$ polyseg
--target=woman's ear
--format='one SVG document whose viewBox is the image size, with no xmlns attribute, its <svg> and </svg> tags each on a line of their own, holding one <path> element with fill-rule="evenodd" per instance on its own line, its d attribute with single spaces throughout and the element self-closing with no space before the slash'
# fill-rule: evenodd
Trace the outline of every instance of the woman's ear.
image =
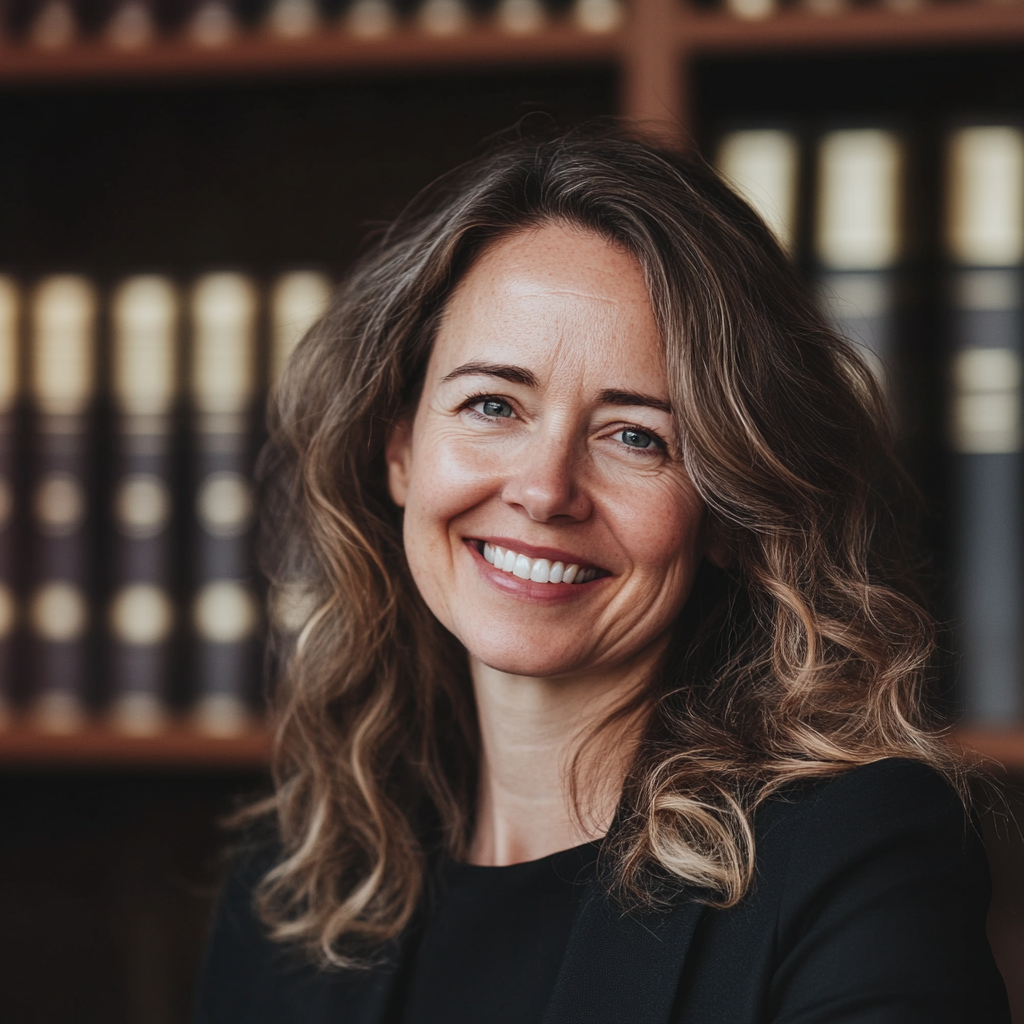
<svg viewBox="0 0 1024 1024">
<path fill-rule="evenodd" d="M 412 425 L 410 419 L 404 417 L 390 427 L 385 444 L 385 458 L 387 467 L 388 489 L 391 497 L 397 506 L 404 508 L 408 491 L 412 438 Z"/>
</svg>

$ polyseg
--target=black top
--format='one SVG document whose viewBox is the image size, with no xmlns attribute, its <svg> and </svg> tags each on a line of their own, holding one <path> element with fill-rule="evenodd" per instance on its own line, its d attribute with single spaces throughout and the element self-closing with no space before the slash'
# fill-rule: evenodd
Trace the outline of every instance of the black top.
<svg viewBox="0 0 1024 1024">
<path fill-rule="evenodd" d="M 392 1019 L 398 1024 L 516 1024 L 541 1020 L 555 985 L 575 916 L 594 871 L 599 844 L 588 844 L 534 861 L 501 867 L 485 867 L 451 862 L 441 871 L 436 897 L 420 934 L 411 939 L 405 954 L 407 976 L 399 985 Z"/>
<path fill-rule="evenodd" d="M 546 1009 L 539 1013 L 540 983 L 518 1024 L 1011 1024 L 1006 994 L 988 945 L 984 926 L 990 893 L 986 857 L 974 824 L 944 781 L 926 766 L 891 758 L 831 778 L 790 787 L 760 807 L 754 822 L 757 875 L 750 892 L 733 908 L 709 908 L 700 889 L 680 888 L 668 906 L 624 914 L 596 871 L 575 914 Z M 371 970 L 322 972 L 268 939 L 252 908 L 252 886 L 269 861 L 256 858 L 240 864 L 222 897 L 197 995 L 196 1024 L 384 1024 L 418 997 L 402 981 L 415 935 L 402 936 Z M 465 994 L 479 984 L 475 967 L 450 963 L 447 977 Z M 435 936 L 433 955 L 443 955 L 444 936 Z M 492 1020 L 489 1006 L 480 1010 L 478 1024 Z"/>
</svg>

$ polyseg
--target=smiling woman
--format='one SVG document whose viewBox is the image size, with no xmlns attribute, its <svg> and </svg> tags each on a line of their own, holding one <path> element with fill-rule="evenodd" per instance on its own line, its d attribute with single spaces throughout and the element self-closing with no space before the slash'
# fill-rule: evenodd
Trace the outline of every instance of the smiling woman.
<svg viewBox="0 0 1024 1024">
<path fill-rule="evenodd" d="M 512 142 L 434 184 L 384 233 L 296 352 L 278 391 L 265 467 L 269 490 L 268 570 L 276 586 L 312 590 L 316 609 L 294 642 L 281 637 L 274 798 L 249 814 L 269 832 L 242 860 L 224 895 L 199 995 L 199 1021 L 436 1024 L 527 1022 L 1007 1022 L 1010 1017 L 983 931 L 988 890 L 984 854 L 965 806 L 966 778 L 926 711 L 933 627 L 917 601 L 894 508 L 902 485 L 876 383 L 850 347 L 831 332 L 763 223 L 707 169 L 610 128 Z"/>
</svg>

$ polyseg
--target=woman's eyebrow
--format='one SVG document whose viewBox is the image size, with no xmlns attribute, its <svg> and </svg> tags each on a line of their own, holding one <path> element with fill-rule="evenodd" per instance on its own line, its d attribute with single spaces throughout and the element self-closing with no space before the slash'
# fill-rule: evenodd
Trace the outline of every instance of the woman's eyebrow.
<svg viewBox="0 0 1024 1024">
<path fill-rule="evenodd" d="M 530 387 L 536 387 L 538 382 L 536 377 L 532 372 L 525 368 L 513 365 L 484 363 L 480 362 L 469 362 L 458 367 L 443 378 L 441 383 L 446 383 L 463 376 L 472 375 L 483 375 L 496 377 L 517 384 Z"/>
<path fill-rule="evenodd" d="M 666 401 L 650 395 L 613 389 L 608 389 L 601 392 L 599 396 L 600 403 L 621 406 L 637 406 L 650 407 L 671 415 L 672 410 L 671 405 Z"/>
</svg>

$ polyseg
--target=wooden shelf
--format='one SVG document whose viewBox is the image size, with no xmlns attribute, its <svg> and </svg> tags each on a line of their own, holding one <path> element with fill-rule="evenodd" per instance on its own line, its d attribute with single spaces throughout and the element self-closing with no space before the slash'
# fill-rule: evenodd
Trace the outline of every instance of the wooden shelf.
<svg viewBox="0 0 1024 1024">
<path fill-rule="evenodd" d="M 0 767 L 65 768 L 101 767 L 131 769 L 265 770 L 269 762 L 271 736 L 261 728 L 237 737 L 223 739 L 201 734 L 186 725 L 177 725 L 151 737 L 128 736 L 101 725 L 94 725 L 69 735 L 46 733 L 27 725 L 19 724 L 0 731 Z M 1002 730 L 963 728 L 954 733 L 954 741 L 980 757 L 991 769 L 1012 772 L 1024 772 L 1024 728 Z"/>
<path fill-rule="evenodd" d="M 556 23 L 539 33 L 519 36 L 506 34 L 492 25 L 480 24 L 453 36 L 430 36 L 407 25 L 380 39 L 360 40 L 340 31 L 324 30 L 321 34 L 303 40 L 284 41 L 256 32 L 241 35 L 237 41 L 218 47 L 203 47 L 182 39 L 166 39 L 136 50 L 120 50 L 100 41 L 84 41 L 60 50 L 47 51 L 23 44 L 0 47 L 0 82 L 47 82 L 92 80 L 259 77 L 324 72 L 410 71 L 437 68 L 468 68 L 498 65 L 571 64 L 616 60 L 622 50 L 622 32 L 595 34 L 580 31 L 568 23 Z"/>
<path fill-rule="evenodd" d="M 604 34 L 585 33 L 564 20 L 531 35 L 511 35 L 484 21 L 451 36 L 430 36 L 407 24 L 381 39 L 361 40 L 334 28 L 307 39 L 287 42 L 254 30 L 221 47 L 202 47 L 183 38 L 165 39 L 135 50 L 121 50 L 95 39 L 50 52 L 25 44 L 0 45 L 0 82 L 36 82 L 226 78 L 337 72 L 368 73 L 516 65 L 575 64 L 643 59 L 651 43 L 638 47 L 632 28 Z M 944 3 L 903 14 L 877 9 L 856 9 L 830 16 L 787 9 L 762 20 L 741 19 L 724 13 L 680 9 L 675 19 L 676 39 L 658 40 L 659 47 L 676 47 L 681 60 L 688 55 L 799 51 L 951 47 L 1024 43 L 1024 5 L 998 6 L 977 1 Z"/>
<path fill-rule="evenodd" d="M 18 724 L 0 731 L 0 767 L 51 768 L 105 767 L 127 769 L 189 769 L 227 771 L 234 770 L 265 770 L 269 762 L 270 736 L 260 728 L 232 738 L 219 738 L 201 734 L 186 725 L 176 725 L 150 737 L 129 736 L 104 726 L 94 725 L 67 735 L 42 732 L 30 726 Z"/>
<path fill-rule="evenodd" d="M 762 20 L 743 19 L 718 12 L 684 11 L 679 20 L 679 46 L 694 54 L 714 54 L 793 51 L 962 47 L 966 45 L 993 45 L 1024 42 L 1024 5 L 1001 6 L 963 0 L 957 0 L 906 13 L 866 8 L 854 9 L 834 15 L 820 15 L 794 10 L 785 10 Z"/>
</svg>

